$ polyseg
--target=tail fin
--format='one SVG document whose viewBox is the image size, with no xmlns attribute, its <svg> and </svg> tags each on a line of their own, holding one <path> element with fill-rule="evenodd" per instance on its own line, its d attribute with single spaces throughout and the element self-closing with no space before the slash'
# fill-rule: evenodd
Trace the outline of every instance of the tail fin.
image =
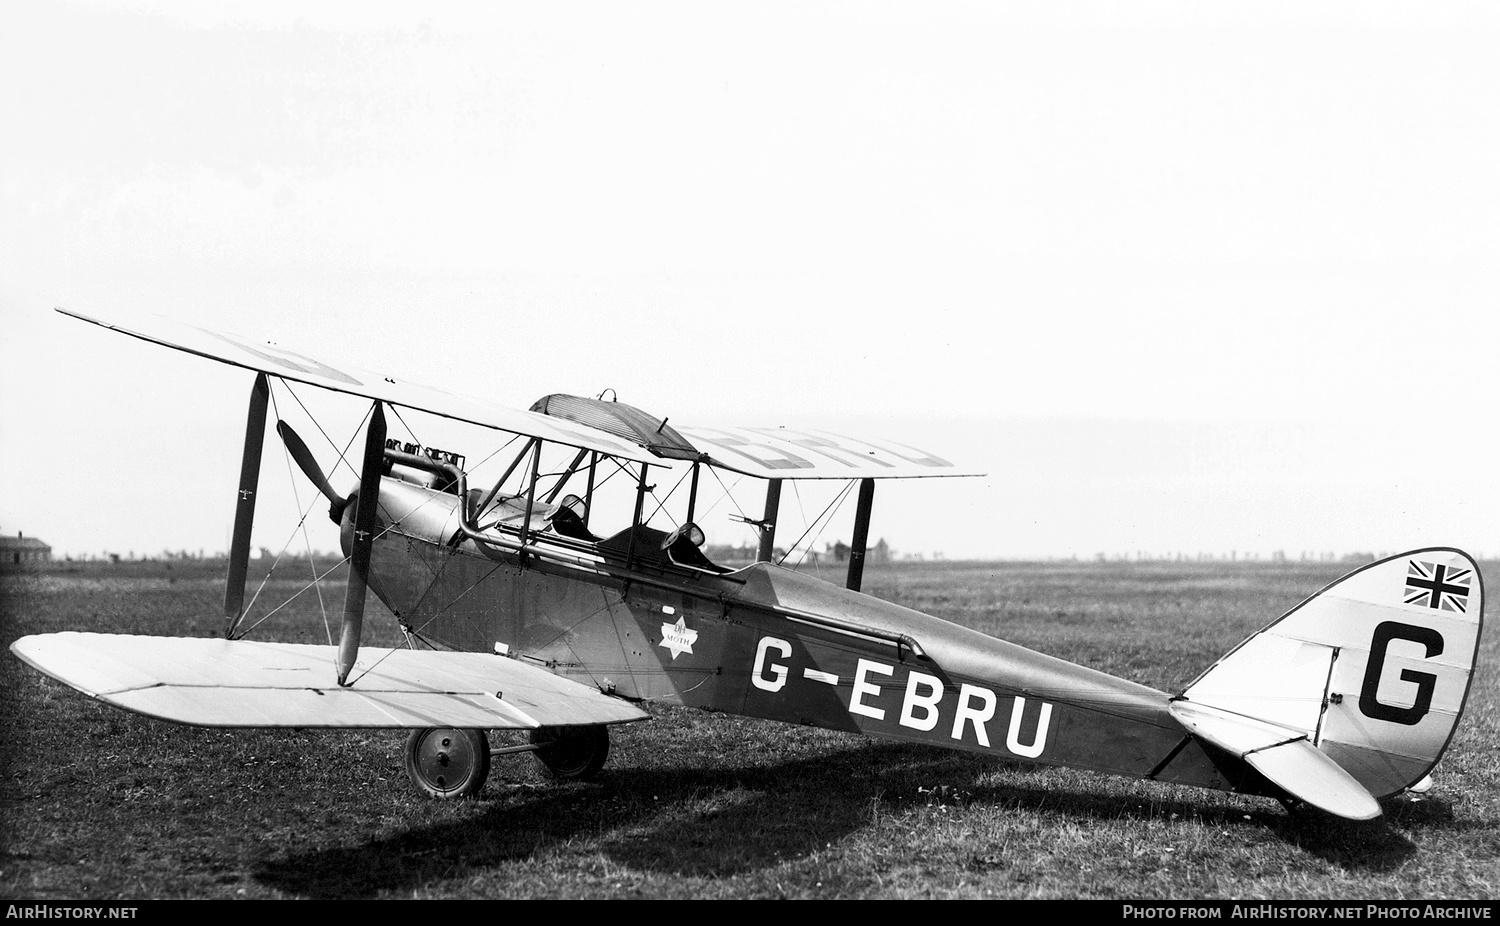
<svg viewBox="0 0 1500 926">
<path fill-rule="evenodd" d="M 1298 777 L 1331 760 L 1374 798 L 1383 798 L 1418 784 L 1440 760 L 1461 716 L 1475 667 L 1482 621 L 1483 585 L 1475 561 L 1457 549 L 1430 547 L 1375 562 L 1337 580 L 1231 651 L 1183 691 L 1173 712 L 1192 732 L 1224 746 L 1229 739 L 1241 744 L 1236 751 L 1288 792 L 1320 805 L 1299 786 Z M 1279 754 L 1304 753 L 1300 764 L 1262 757 L 1278 773 L 1271 774 L 1253 754 L 1293 743 L 1305 744 Z M 1247 746 L 1243 732 L 1247 722 L 1262 733 Z"/>
</svg>

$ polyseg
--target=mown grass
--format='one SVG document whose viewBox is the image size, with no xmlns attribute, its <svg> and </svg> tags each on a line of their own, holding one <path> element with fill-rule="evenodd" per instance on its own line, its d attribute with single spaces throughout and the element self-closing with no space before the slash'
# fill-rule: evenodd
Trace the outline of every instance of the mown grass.
<svg viewBox="0 0 1500 926">
<path fill-rule="evenodd" d="M 553 785 L 525 758 L 499 761 L 480 799 L 449 804 L 422 799 L 407 785 L 400 732 L 220 731 L 177 726 L 107 708 L 39 675 L 9 655 L 1 658 L 0 896 L 43 899 L 443 897 L 1278 898 L 1494 898 L 1500 890 L 1500 719 L 1493 673 L 1498 647 L 1489 633 L 1463 725 L 1426 799 L 1392 803 L 1384 820 L 1359 826 L 1312 814 L 1294 817 L 1267 800 L 995 761 L 963 754 L 681 709 L 657 708 L 651 721 L 614 729 L 611 763 L 594 784 Z M 1326 563 L 928 563 L 868 568 L 866 590 L 1038 649 L 1168 690 L 1187 682 L 1232 645 L 1349 568 Z M 4 645 L 26 633 L 68 629 L 208 635 L 219 627 L 221 572 L 218 564 L 123 564 L 0 577 Z M 322 639 L 315 603 L 277 616 L 283 639 Z M 394 640 L 393 622 L 371 616 L 371 635 Z M 325 581 L 325 599 L 338 607 L 342 575 Z M 294 579 L 265 592 L 266 601 L 305 584 Z"/>
</svg>

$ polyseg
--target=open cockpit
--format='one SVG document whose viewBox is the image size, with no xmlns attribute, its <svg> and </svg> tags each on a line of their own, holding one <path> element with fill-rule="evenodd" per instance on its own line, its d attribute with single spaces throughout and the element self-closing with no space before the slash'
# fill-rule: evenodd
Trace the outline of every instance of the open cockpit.
<svg viewBox="0 0 1500 926">
<path fill-rule="evenodd" d="M 906 446 L 782 428 L 682 428 L 618 400 L 553 394 L 534 402 L 527 414 L 542 420 L 530 430 L 514 430 L 508 457 L 489 456 L 500 475 L 480 477 L 489 488 L 472 487 L 461 455 L 387 440 L 383 468 L 399 495 L 418 489 L 453 501 L 403 505 L 426 527 L 417 533 L 433 542 L 455 547 L 467 543 L 486 555 L 559 557 L 610 571 L 722 575 L 737 571 L 708 554 L 702 514 L 732 496 L 722 477 L 748 476 L 765 482 L 764 508 L 752 515 L 733 502 L 727 518 L 754 531 L 754 552 L 739 563 L 774 561 L 782 484 L 789 480 L 830 480 L 859 486 L 845 585 L 859 590 L 876 479 L 960 474 L 946 461 Z M 561 439 L 549 430 L 576 426 L 597 437 L 585 440 Z M 724 493 L 706 505 L 700 498 L 700 482 Z M 415 523 L 391 524 L 399 532 L 410 532 Z"/>
</svg>

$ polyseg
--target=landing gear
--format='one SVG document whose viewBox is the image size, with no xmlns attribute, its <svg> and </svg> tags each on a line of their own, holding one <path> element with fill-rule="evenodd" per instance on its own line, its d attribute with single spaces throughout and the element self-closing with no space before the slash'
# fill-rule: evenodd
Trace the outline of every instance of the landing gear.
<svg viewBox="0 0 1500 926">
<path fill-rule="evenodd" d="M 554 778 L 561 781 L 582 781 L 595 777 L 607 759 L 609 742 L 607 725 L 544 727 L 530 731 L 530 744 L 491 749 L 485 731 L 476 729 L 430 728 L 413 730 L 406 741 L 405 760 L 406 770 L 416 788 L 429 797 L 444 800 L 475 796 L 482 789 L 489 772 L 492 756 L 531 751 Z"/>
<path fill-rule="evenodd" d="M 483 730 L 446 728 L 414 729 L 407 740 L 405 762 L 408 775 L 419 790 L 431 797 L 439 799 L 453 799 L 477 795 L 485 782 L 490 768 L 490 750 L 486 734 Z"/>
<path fill-rule="evenodd" d="M 565 781 L 578 781 L 591 779 L 601 770 L 607 758 L 609 743 L 607 726 L 601 725 L 563 727 L 542 727 L 532 731 L 530 737 L 537 758 L 547 769 L 554 778 Z"/>
</svg>

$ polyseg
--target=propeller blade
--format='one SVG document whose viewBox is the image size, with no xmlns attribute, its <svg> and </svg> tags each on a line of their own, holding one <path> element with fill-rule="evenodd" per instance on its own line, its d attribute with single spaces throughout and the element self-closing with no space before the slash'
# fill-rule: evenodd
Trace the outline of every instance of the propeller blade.
<svg viewBox="0 0 1500 926">
<path fill-rule="evenodd" d="M 377 514 L 386 426 L 382 402 L 376 401 L 371 413 L 361 471 L 361 481 L 354 510 L 350 555 L 350 566 L 337 660 L 337 682 L 342 687 L 349 685 L 347 679 L 356 662 L 360 642 L 366 588 L 369 582 L 374 532 L 378 521 Z"/>
<path fill-rule="evenodd" d="M 337 523 L 348 500 L 338 494 L 327 480 L 308 447 L 291 427 L 283 421 L 277 421 L 277 430 L 288 450 L 300 469 L 307 477 L 332 504 L 330 514 Z"/>
</svg>

